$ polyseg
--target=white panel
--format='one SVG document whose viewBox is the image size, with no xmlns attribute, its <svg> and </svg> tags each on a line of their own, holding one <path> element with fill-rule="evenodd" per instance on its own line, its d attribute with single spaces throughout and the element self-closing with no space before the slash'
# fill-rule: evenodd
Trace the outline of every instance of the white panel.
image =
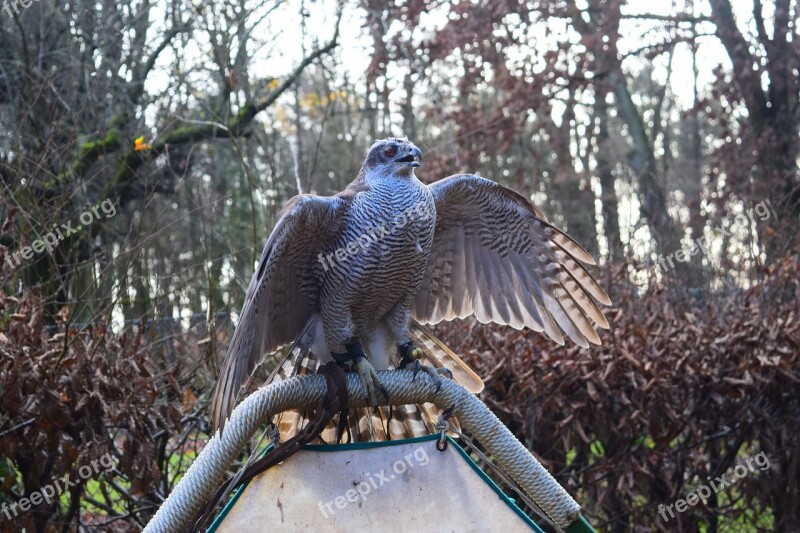
<svg viewBox="0 0 800 533">
<path fill-rule="evenodd" d="M 333 531 L 346 533 L 380 531 L 475 531 L 532 531 L 527 523 L 498 496 L 451 444 L 445 453 L 438 452 L 434 440 L 364 449 L 320 452 L 304 450 L 252 480 L 219 527 L 218 531 L 236 533 L 272 531 Z"/>
</svg>

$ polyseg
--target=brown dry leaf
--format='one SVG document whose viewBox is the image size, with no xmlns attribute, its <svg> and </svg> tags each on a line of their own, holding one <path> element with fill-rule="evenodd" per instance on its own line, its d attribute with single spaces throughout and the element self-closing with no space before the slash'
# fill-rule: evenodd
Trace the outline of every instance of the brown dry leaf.
<svg viewBox="0 0 800 533">
<path fill-rule="evenodd" d="M 194 408 L 196 404 L 196 396 L 190 388 L 185 388 L 182 399 L 182 410 L 183 414 L 191 412 Z"/>
</svg>

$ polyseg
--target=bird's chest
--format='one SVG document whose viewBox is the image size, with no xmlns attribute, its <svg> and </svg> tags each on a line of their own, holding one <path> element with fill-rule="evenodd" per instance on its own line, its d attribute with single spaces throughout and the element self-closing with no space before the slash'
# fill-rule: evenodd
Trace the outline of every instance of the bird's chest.
<svg viewBox="0 0 800 533">
<path fill-rule="evenodd" d="M 426 267 L 432 244 L 435 224 L 435 206 L 432 196 L 425 186 L 418 182 L 394 184 L 393 188 L 375 188 L 355 206 L 346 240 L 351 249 L 355 251 L 353 267 L 353 281 L 362 292 L 373 292 L 378 289 L 389 301 L 394 296 L 400 297 L 419 286 Z"/>
<path fill-rule="evenodd" d="M 435 205 L 432 198 L 426 187 L 420 185 L 419 187 L 410 186 L 376 194 L 374 206 L 378 206 L 380 210 L 371 218 L 378 221 L 373 227 L 379 238 L 373 251 L 375 260 L 383 261 L 397 261 L 404 263 L 414 260 L 418 261 L 422 257 L 427 258 L 431 248 L 435 223 Z"/>
</svg>

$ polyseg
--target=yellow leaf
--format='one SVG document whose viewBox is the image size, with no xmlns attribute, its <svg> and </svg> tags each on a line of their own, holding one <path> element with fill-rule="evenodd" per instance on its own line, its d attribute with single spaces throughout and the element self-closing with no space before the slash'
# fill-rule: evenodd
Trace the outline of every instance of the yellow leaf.
<svg viewBox="0 0 800 533">
<path fill-rule="evenodd" d="M 135 151 L 139 151 L 148 150 L 152 149 L 152 145 L 144 143 L 144 136 L 140 136 L 134 140 L 134 147 Z"/>
</svg>

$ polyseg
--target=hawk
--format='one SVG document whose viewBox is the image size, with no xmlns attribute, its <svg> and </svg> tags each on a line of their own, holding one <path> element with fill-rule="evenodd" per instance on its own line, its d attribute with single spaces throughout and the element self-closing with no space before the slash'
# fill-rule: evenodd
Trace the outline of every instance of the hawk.
<svg viewBox="0 0 800 533">
<path fill-rule="evenodd" d="M 601 344 L 595 327 L 608 328 L 608 323 L 598 304 L 611 305 L 608 296 L 582 265 L 595 263 L 591 255 L 571 238 L 548 222 L 544 214 L 526 197 L 496 182 L 471 174 L 454 175 L 426 186 L 414 175 L 422 160 L 421 150 L 406 139 L 390 138 L 373 143 L 355 180 L 340 193 L 327 197 L 305 194 L 294 197 L 282 208 L 250 283 L 240 317 L 227 352 L 212 401 L 214 428 L 221 428 L 233 408 L 238 391 L 267 353 L 293 343 L 285 359 L 276 366 L 271 379 L 313 369 L 308 361 L 349 363 L 365 383 L 372 405 L 377 405 L 382 388 L 375 370 L 404 367 L 419 357 L 430 363 L 422 368 L 433 374 L 432 365 L 454 369 L 456 379 L 474 393 L 484 386 L 476 374 L 422 325 L 472 316 L 482 323 L 495 323 L 542 332 L 561 345 L 565 334 L 578 345 Z"/>
</svg>

